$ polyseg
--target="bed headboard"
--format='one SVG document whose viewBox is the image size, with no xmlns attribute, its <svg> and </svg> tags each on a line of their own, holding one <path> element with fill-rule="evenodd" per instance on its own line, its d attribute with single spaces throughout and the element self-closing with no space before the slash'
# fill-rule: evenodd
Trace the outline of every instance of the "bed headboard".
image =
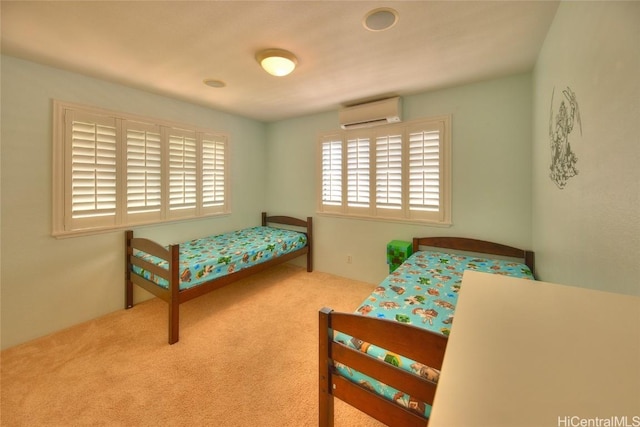
<svg viewBox="0 0 640 427">
<path fill-rule="evenodd" d="M 266 212 L 262 212 L 262 225 L 265 226 L 269 223 L 273 223 L 282 224 L 301 227 L 305 228 L 309 228 L 311 225 L 312 218 L 308 216 L 306 222 L 305 220 L 288 216 L 268 216 Z"/>
<path fill-rule="evenodd" d="M 534 252 L 492 242 L 468 238 L 450 237 L 415 237 L 413 240 L 413 252 L 419 251 L 420 246 L 436 247 L 464 251 L 482 253 L 508 257 L 523 259 L 525 264 L 527 265 L 535 278 L 535 259 Z"/>
</svg>

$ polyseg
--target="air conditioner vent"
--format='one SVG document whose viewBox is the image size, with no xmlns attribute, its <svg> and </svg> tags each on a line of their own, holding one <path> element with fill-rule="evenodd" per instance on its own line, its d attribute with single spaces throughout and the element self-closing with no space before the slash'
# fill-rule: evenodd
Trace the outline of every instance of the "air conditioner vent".
<svg viewBox="0 0 640 427">
<path fill-rule="evenodd" d="M 396 97 L 347 107 L 339 111 L 339 118 L 342 129 L 351 129 L 371 127 L 401 121 L 401 101 L 399 97 Z"/>
</svg>

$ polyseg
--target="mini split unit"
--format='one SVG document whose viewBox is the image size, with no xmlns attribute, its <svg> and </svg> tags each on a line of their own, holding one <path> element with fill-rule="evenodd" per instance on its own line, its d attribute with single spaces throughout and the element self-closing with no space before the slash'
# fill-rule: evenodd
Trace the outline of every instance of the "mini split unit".
<svg viewBox="0 0 640 427">
<path fill-rule="evenodd" d="M 401 101 L 399 97 L 395 97 L 377 101 L 350 106 L 339 111 L 339 119 L 341 128 L 346 130 L 351 129 L 364 128 L 391 123 L 401 122 Z"/>
</svg>

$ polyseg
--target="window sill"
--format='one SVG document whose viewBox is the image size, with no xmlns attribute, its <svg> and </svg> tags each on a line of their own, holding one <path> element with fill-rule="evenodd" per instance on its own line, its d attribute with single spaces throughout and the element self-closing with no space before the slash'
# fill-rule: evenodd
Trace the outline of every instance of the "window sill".
<svg viewBox="0 0 640 427">
<path fill-rule="evenodd" d="M 330 212 L 325 212 L 317 211 L 316 214 L 322 217 L 330 217 L 342 219 L 358 220 L 378 222 L 393 223 L 412 225 L 419 225 L 443 228 L 449 228 L 454 224 L 450 221 L 440 222 L 429 220 L 398 218 L 372 217 L 368 216 L 363 216 L 351 214 L 346 214 Z"/>
</svg>

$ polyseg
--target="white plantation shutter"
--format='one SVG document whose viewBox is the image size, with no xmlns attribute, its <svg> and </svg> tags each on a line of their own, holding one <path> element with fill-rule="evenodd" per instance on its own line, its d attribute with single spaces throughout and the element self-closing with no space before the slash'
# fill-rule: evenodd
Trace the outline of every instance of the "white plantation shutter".
<svg viewBox="0 0 640 427">
<path fill-rule="evenodd" d="M 339 139 L 330 139 L 322 142 L 321 147 L 321 159 L 322 157 L 321 174 L 321 204 L 327 206 L 342 206 L 342 141 Z"/>
<path fill-rule="evenodd" d="M 67 133 L 69 152 L 68 162 L 69 168 L 67 213 L 65 223 L 65 228 L 75 228 L 104 227 L 115 223 L 116 213 L 116 202 L 117 172 L 116 164 L 117 150 L 117 131 L 115 118 L 97 115 L 85 114 L 68 111 L 66 115 L 66 126 L 71 131 Z"/>
<path fill-rule="evenodd" d="M 369 137 L 362 138 L 357 137 L 352 139 L 347 139 L 347 203 L 349 207 L 361 207 L 368 208 L 370 205 L 370 141 Z"/>
<path fill-rule="evenodd" d="M 440 208 L 440 131 L 426 131 L 411 133 L 409 136 L 409 210 L 438 212 Z"/>
<path fill-rule="evenodd" d="M 402 135 L 392 135 L 390 136 L 380 136 L 376 138 L 376 208 L 398 210 L 402 208 L 403 197 L 402 178 Z"/>
<path fill-rule="evenodd" d="M 226 177 L 226 150 L 227 144 L 225 136 L 220 136 L 208 134 L 202 135 L 202 148 L 201 152 L 202 166 L 202 204 L 203 208 L 223 212 L 226 205 L 226 186 L 227 182 Z"/>
<path fill-rule="evenodd" d="M 448 115 L 437 118 L 382 126 L 369 129 L 349 130 L 330 135 L 321 135 L 319 141 L 320 151 L 319 164 L 321 187 L 319 191 L 319 211 L 340 216 L 370 218 L 398 221 L 423 222 L 445 225 L 451 224 L 451 120 Z M 346 192 L 346 200 L 341 196 Z"/>
<path fill-rule="evenodd" d="M 158 120 L 58 101 L 54 101 L 53 106 L 53 235 L 59 237 L 86 234 L 99 231 L 187 218 L 193 218 L 228 213 L 230 208 L 228 145 L 228 138 L 226 134 Z"/>
<path fill-rule="evenodd" d="M 197 160 L 196 137 L 194 132 L 172 129 L 168 138 L 169 140 L 169 206 L 170 216 L 181 216 L 192 215 L 196 207 L 197 187 Z M 176 211 L 183 211 L 182 214 Z M 188 209 L 188 213 L 184 211 Z"/>
<path fill-rule="evenodd" d="M 161 134 L 158 126 L 132 122 L 125 122 L 126 150 L 126 213 L 131 216 L 138 215 L 141 219 L 160 218 L 162 203 L 162 179 Z"/>
</svg>

